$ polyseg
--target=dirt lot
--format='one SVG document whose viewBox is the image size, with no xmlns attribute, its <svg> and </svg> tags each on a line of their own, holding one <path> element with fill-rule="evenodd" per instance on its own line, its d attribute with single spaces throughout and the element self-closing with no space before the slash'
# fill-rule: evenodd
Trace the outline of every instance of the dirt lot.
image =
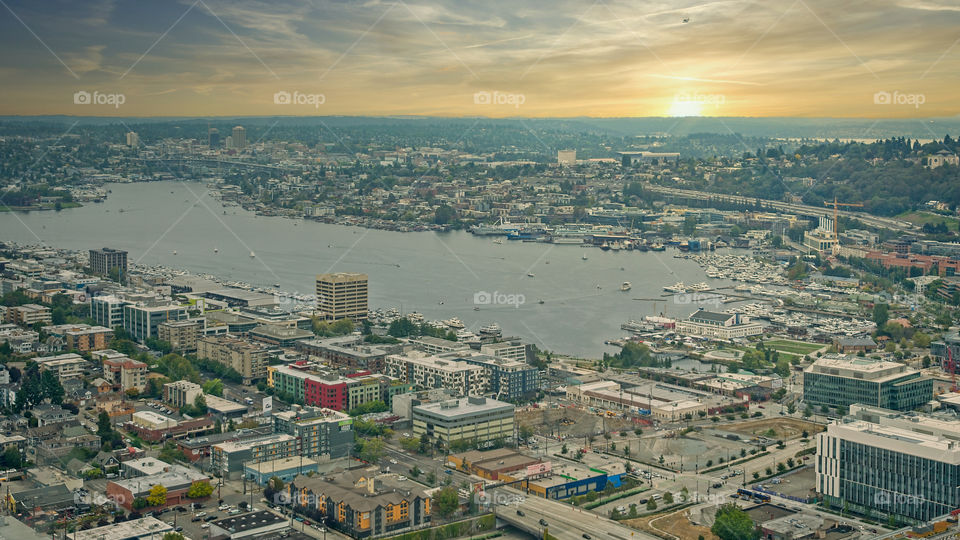
<svg viewBox="0 0 960 540">
<path fill-rule="evenodd" d="M 664 515 L 659 515 L 622 521 L 623 523 L 631 527 L 648 532 L 655 533 L 665 532 L 681 539 L 696 539 L 700 534 L 707 540 L 720 540 L 708 528 L 694 525 L 687 519 L 685 510 Z"/>
<path fill-rule="evenodd" d="M 604 419 L 587 410 L 571 407 L 566 408 L 548 409 L 535 409 L 519 411 L 516 416 L 518 423 L 522 426 L 532 427 L 537 433 L 544 434 L 556 433 L 558 425 L 562 434 L 578 437 L 582 437 L 602 433 L 604 425 Z M 634 424 L 628 419 L 607 417 L 605 423 L 607 431 L 633 430 Z M 564 425 L 558 424 L 564 419 L 572 421 L 572 424 Z"/>
<path fill-rule="evenodd" d="M 814 423 L 794 418 L 770 418 L 759 420 L 720 425 L 715 427 L 728 431 L 751 435 L 765 435 L 772 428 L 776 434 L 775 439 L 788 440 L 801 437 L 803 431 L 806 430 L 810 436 L 824 430 L 824 427 Z"/>
</svg>

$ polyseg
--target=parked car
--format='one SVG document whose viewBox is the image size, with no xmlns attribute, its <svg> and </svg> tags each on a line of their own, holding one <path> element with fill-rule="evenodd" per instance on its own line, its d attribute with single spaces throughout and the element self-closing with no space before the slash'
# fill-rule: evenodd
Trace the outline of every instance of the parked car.
<svg viewBox="0 0 960 540">
<path fill-rule="evenodd" d="M 546 520 L 542 518 L 539 520 L 539 524 L 542 526 L 547 527 L 548 525 L 549 524 L 545 521 Z"/>
<path fill-rule="evenodd" d="M 521 510 L 517 510 L 517 515 L 522 517 L 525 516 L 524 512 Z"/>
</svg>

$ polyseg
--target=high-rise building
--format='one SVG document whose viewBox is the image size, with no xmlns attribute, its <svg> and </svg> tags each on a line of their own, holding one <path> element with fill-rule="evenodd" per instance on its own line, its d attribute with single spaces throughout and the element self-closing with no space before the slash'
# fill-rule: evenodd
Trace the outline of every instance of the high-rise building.
<svg viewBox="0 0 960 540">
<path fill-rule="evenodd" d="M 98 249 L 91 249 L 89 252 L 89 262 L 92 273 L 99 275 L 110 275 L 111 270 L 118 269 L 118 277 L 122 277 L 126 275 L 128 266 L 127 261 L 128 252 L 123 250 L 118 250 L 105 247 Z"/>
<path fill-rule="evenodd" d="M 318 275 L 316 281 L 317 308 L 321 317 L 326 320 L 333 321 L 348 318 L 355 322 L 366 320 L 368 312 L 368 278 L 367 274 L 351 273 L 331 273 Z"/>
<path fill-rule="evenodd" d="M 232 138 L 233 148 L 242 150 L 242 149 L 246 148 L 246 136 L 245 129 L 241 126 L 235 126 L 232 131 Z"/>
<path fill-rule="evenodd" d="M 853 405 L 848 417 L 827 426 L 827 431 L 817 434 L 816 471 L 816 491 L 837 508 L 843 508 L 870 515 L 917 522 L 927 521 L 949 513 L 960 506 L 960 443 L 957 436 L 960 431 L 960 423 L 955 416 L 926 415 L 858 405 Z"/>
<path fill-rule="evenodd" d="M 208 133 L 208 147 L 211 149 L 217 149 L 220 145 L 220 137 L 219 132 L 217 128 L 209 128 Z"/>
<path fill-rule="evenodd" d="M 924 405 L 933 398 L 933 381 L 916 370 L 898 362 L 873 360 L 868 358 L 834 354 L 821 357 L 804 370 L 804 401 L 813 406 L 845 407 L 856 403 L 905 411 Z"/>
<path fill-rule="evenodd" d="M 559 164 L 569 166 L 576 165 L 576 150 L 559 150 L 557 159 Z"/>
<path fill-rule="evenodd" d="M 139 143 L 138 133 L 131 131 L 126 133 L 125 140 L 127 147 L 138 147 Z"/>
</svg>

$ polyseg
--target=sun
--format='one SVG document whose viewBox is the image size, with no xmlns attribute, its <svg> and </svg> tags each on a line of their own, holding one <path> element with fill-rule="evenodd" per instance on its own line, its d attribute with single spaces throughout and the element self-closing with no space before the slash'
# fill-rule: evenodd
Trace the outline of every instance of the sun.
<svg viewBox="0 0 960 540">
<path fill-rule="evenodd" d="M 675 99 L 671 104 L 667 112 L 667 115 L 673 117 L 680 117 L 701 116 L 701 113 L 703 104 L 698 101 L 692 100 L 685 100 Z"/>
</svg>

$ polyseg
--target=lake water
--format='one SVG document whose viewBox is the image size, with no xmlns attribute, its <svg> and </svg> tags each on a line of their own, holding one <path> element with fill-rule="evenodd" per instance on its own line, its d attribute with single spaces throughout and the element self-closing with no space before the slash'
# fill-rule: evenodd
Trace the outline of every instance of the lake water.
<svg viewBox="0 0 960 540">
<path fill-rule="evenodd" d="M 496 245 L 491 237 L 477 237 L 463 231 L 404 233 L 357 228 L 276 217 L 257 216 L 238 207 L 224 207 L 208 193 L 205 183 L 167 182 L 108 185 L 112 191 L 106 202 L 58 212 L 0 213 L 0 239 L 26 244 L 42 243 L 55 247 L 82 250 L 104 246 L 128 250 L 131 261 L 217 275 L 265 287 L 278 282 L 283 290 L 313 295 L 315 274 L 333 271 L 369 273 L 371 308 L 400 307 L 404 312 L 419 311 L 429 320 L 457 316 L 474 332 L 484 325 L 497 321 L 506 336 L 518 336 L 545 349 L 572 355 L 593 356 L 617 350 L 603 341 L 627 335 L 619 326 L 627 320 L 664 312 L 669 316 L 688 315 L 696 306 L 634 299 L 661 298 L 663 285 L 706 281 L 715 287 L 730 285 L 728 280 L 709 279 L 694 262 L 673 257 L 673 250 L 662 253 L 616 252 L 576 246 L 508 241 Z M 485 293 L 508 302 L 522 299 L 524 303 L 482 304 L 475 310 L 475 296 Z M 619 290 L 625 280 L 633 284 L 629 293 Z"/>
</svg>

